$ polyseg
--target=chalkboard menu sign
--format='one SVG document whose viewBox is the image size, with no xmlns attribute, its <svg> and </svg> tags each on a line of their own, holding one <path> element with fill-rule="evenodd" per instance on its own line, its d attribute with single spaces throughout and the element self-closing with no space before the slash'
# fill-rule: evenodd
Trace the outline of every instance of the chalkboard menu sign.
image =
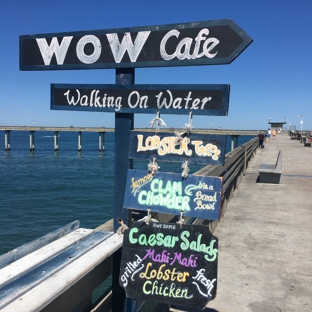
<svg viewBox="0 0 312 312">
<path fill-rule="evenodd" d="M 208 227 L 200 225 L 182 225 L 171 223 L 160 223 L 152 222 L 148 225 L 143 222 L 134 222 L 124 234 L 120 275 L 120 285 L 124 288 L 128 298 L 132 298 L 203 309 L 216 295 L 217 281 L 218 239 L 211 234 Z"/>
<path fill-rule="evenodd" d="M 157 172 L 153 174 L 147 171 L 141 170 L 134 170 L 128 169 L 126 185 L 123 207 L 127 209 L 147 210 L 149 206 L 153 212 L 160 212 L 169 214 L 178 215 L 182 210 L 184 216 L 188 216 L 213 220 L 219 220 L 220 215 L 221 199 L 223 182 L 221 177 L 210 177 L 198 175 L 189 175 L 186 179 L 182 179 L 181 174 L 161 172 Z"/>
<path fill-rule="evenodd" d="M 155 156 L 163 161 L 180 162 L 186 158 L 190 164 L 195 163 L 209 165 L 224 165 L 226 144 L 226 135 L 207 135 L 195 133 L 191 133 L 190 137 L 183 135 L 179 138 L 173 133 L 163 132 L 156 134 L 149 135 L 148 133 L 143 132 L 133 131 L 131 134 L 131 140 L 130 144 L 129 157 L 135 159 L 149 159 L 153 156 Z"/>
</svg>

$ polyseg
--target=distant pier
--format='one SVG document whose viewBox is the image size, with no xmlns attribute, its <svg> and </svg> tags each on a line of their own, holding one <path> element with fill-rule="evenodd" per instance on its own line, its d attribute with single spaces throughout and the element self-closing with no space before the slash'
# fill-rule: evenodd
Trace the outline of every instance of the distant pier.
<svg viewBox="0 0 312 312">
<path fill-rule="evenodd" d="M 94 127 L 58 127 L 26 126 L 0 126 L 0 130 L 4 130 L 5 134 L 4 145 L 5 143 L 5 151 L 9 151 L 11 148 L 10 135 L 11 131 L 29 131 L 30 136 L 29 137 L 29 147 L 30 151 L 35 151 L 35 131 L 50 131 L 54 132 L 54 151 L 58 151 L 58 142 L 59 132 L 78 132 L 78 151 L 82 151 L 82 132 L 98 132 L 99 136 L 98 137 L 98 141 L 99 151 L 105 150 L 105 132 L 114 132 L 114 128 Z"/>
<path fill-rule="evenodd" d="M 96 132 L 99 134 L 98 139 L 98 143 L 99 151 L 105 151 L 105 132 L 113 132 L 116 130 L 113 128 L 97 127 L 56 127 L 34 126 L 0 126 L 0 130 L 5 131 L 4 144 L 5 151 L 10 151 L 11 147 L 11 143 L 10 136 L 11 131 L 29 131 L 29 147 L 30 151 L 35 151 L 35 131 L 47 131 L 54 132 L 54 151 L 58 151 L 58 142 L 59 132 L 78 132 L 78 151 L 82 151 L 82 132 Z M 265 132 L 265 130 L 240 130 L 206 129 L 194 129 L 193 132 L 203 134 L 210 134 L 231 135 L 231 151 L 238 146 L 238 137 L 241 135 L 246 135 L 257 136 L 261 132 Z M 155 129 L 151 128 L 139 128 L 134 130 L 136 131 L 155 132 Z M 176 130 L 179 131 L 183 131 L 183 129 L 164 128 L 159 131 L 162 132 L 168 132 Z"/>
</svg>

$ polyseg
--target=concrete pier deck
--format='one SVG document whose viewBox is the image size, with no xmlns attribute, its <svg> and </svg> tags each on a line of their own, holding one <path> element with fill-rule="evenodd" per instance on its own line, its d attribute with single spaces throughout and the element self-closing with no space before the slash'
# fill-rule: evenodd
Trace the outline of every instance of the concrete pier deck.
<svg viewBox="0 0 312 312">
<path fill-rule="evenodd" d="M 287 134 L 279 134 L 274 141 L 271 137 L 270 142 L 266 142 L 263 150 L 258 150 L 239 186 L 235 191 L 233 196 L 228 205 L 226 214 L 218 225 L 214 234 L 219 240 L 218 284 L 217 297 L 208 304 L 209 309 L 204 311 L 237 312 L 251 311 L 256 312 L 265 312 L 312 311 L 312 149 L 296 140 L 291 140 Z M 281 184 L 267 184 L 257 183 L 259 165 L 263 163 L 268 164 L 275 164 L 279 149 L 282 151 L 283 172 Z"/>
</svg>

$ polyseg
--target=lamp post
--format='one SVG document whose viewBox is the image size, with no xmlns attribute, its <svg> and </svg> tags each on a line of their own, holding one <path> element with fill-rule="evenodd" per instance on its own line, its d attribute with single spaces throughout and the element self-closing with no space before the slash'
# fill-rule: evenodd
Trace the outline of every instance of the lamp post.
<svg viewBox="0 0 312 312">
<path fill-rule="evenodd" d="M 302 129 L 303 122 L 302 118 L 303 120 L 303 115 L 302 114 L 298 114 L 297 117 L 300 117 L 300 125 L 301 133 L 302 135 Z"/>
<path fill-rule="evenodd" d="M 289 121 L 288 122 L 288 126 L 290 131 L 291 120 L 290 119 L 286 119 L 285 122 Z"/>
</svg>

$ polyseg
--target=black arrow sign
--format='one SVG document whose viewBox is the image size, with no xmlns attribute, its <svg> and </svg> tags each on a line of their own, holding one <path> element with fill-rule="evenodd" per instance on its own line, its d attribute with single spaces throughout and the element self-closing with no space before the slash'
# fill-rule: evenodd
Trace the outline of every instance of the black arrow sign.
<svg viewBox="0 0 312 312">
<path fill-rule="evenodd" d="M 153 67 L 229 64 L 253 41 L 232 19 L 176 24 L 104 30 L 33 35 L 20 36 L 20 70 L 75 69 L 128 68 Z"/>
</svg>

